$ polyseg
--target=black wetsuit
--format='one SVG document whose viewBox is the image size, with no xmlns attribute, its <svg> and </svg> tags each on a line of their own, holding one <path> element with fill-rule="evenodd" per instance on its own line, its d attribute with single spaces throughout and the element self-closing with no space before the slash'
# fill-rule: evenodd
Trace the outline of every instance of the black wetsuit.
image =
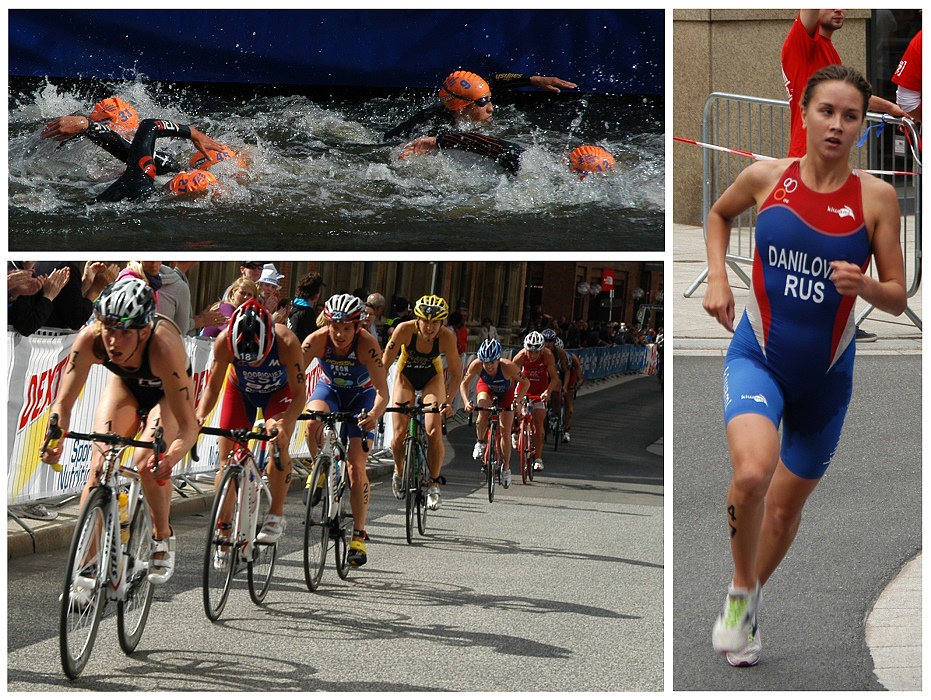
<svg viewBox="0 0 931 700">
<path fill-rule="evenodd" d="M 450 148 L 474 152 L 489 158 L 497 163 L 511 174 L 517 174 L 520 168 L 520 157 L 526 149 L 515 143 L 494 137 L 468 132 L 446 132 L 437 136 L 437 146 L 441 149 Z"/>
<path fill-rule="evenodd" d="M 89 127 L 82 135 L 124 163 L 128 161 L 131 146 L 131 142 L 120 134 L 114 131 L 102 123 L 89 121 Z M 179 163 L 170 155 L 156 152 L 152 156 L 156 166 L 156 175 L 180 172 L 182 169 Z"/>
<path fill-rule="evenodd" d="M 441 129 L 452 127 L 454 120 L 454 112 L 447 109 L 442 103 L 438 102 L 422 109 L 406 121 L 386 132 L 384 136 L 385 141 L 391 140 L 401 137 L 409 137 L 415 135 L 437 135 Z M 486 81 L 493 95 L 496 90 L 505 90 L 531 86 L 530 76 L 514 73 L 498 73 Z M 425 124 L 429 125 L 425 128 L 421 127 Z"/>
<path fill-rule="evenodd" d="M 154 184 L 157 168 L 153 157 L 156 140 L 161 137 L 178 137 L 191 139 L 190 127 L 165 120 L 146 119 L 141 121 L 129 149 L 126 160 L 127 168 L 122 176 L 94 199 L 95 202 L 114 202 L 124 200 L 140 202 L 161 192 Z"/>
</svg>

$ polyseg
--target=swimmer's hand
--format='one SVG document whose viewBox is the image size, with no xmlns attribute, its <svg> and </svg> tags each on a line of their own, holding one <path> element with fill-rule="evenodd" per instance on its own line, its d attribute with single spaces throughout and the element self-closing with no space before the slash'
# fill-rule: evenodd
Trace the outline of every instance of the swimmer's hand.
<svg viewBox="0 0 931 700">
<path fill-rule="evenodd" d="M 189 126 L 191 134 L 191 140 L 196 149 L 204 155 L 209 156 L 209 150 L 219 151 L 224 150 L 225 146 L 221 143 L 208 136 L 193 126 Z"/>
<path fill-rule="evenodd" d="M 560 79 L 561 78 L 546 76 L 531 76 L 530 81 L 532 85 L 557 93 L 561 93 L 561 89 L 575 89 L 577 84 Z"/>
<path fill-rule="evenodd" d="M 52 138 L 57 141 L 63 141 L 85 132 L 89 127 L 89 121 L 86 117 L 69 115 L 55 118 L 48 122 L 45 128 L 40 133 L 40 138 L 44 139 L 48 138 Z"/>
<path fill-rule="evenodd" d="M 437 141 L 436 137 L 424 136 L 410 142 L 402 148 L 399 156 L 402 161 L 411 155 L 423 155 L 433 153 L 438 150 Z"/>
</svg>

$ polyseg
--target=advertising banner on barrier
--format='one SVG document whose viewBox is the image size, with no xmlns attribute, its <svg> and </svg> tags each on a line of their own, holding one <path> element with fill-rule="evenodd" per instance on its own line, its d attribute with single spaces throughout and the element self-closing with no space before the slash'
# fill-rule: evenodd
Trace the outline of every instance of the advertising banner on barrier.
<svg viewBox="0 0 931 700">
<path fill-rule="evenodd" d="M 92 446 L 88 442 L 67 440 L 61 458 L 62 471 L 56 471 L 39 461 L 39 451 L 43 443 L 51 407 L 59 392 L 75 334 L 22 336 L 8 331 L 8 506 L 44 499 L 55 499 L 79 493 L 86 481 L 90 467 Z M 572 350 L 579 356 L 586 379 L 595 379 L 625 371 L 643 371 L 648 365 L 650 347 L 626 345 Z M 70 427 L 77 431 L 92 431 L 94 416 L 110 374 L 102 365 L 94 365 L 72 412 Z M 209 339 L 184 338 L 190 359 L 196 402 L 200 400 L 208 382 L 213 353 L 213 341 Z M 176 478 L 214 471 L 219 461 L 217 437 L 204 435 L 199 438 L 197 445 L 199 461 L 195 462 L 188 456 L 173 470 Z M 295 457 L 309 457 L 303 422 L 299 422 L 290 441 L 290 454 Z M 384 433 L 376 432 L 374 450 L 390 445 L 392 433 L 392 414 L 385 414 Z M 322 374 L 315 360 L 307 372 L 308 397 Z M 219 410 L 223 397 L 222 392 L 206 424 L 215 427 L 219 426 Z M 451 389 L 454 409 L 463 408 L 457 382 Z M 397 364 L 388 369 L 389 390 L 393 387 Z M 475 355 L 471 353 L 461 356 L 463 372 Z"/>
</svg>

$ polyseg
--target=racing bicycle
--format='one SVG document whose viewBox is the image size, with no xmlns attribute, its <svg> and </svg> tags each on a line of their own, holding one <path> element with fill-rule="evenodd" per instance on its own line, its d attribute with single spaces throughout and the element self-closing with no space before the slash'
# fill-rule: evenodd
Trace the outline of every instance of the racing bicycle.
<svg viewBox="0 0 931 700">
<path fill-rule="evenodd" d="M 63 670 L 71 680 L 79 678 L 92 652 L 103 610 L 110 601 L 117 605 L 117 628 L 120 647 L 128 656 L 134 652 L 142 637 L 153 597 L 153 585 L 148 579 L 152 526 L 151 517 L 135 464 L 121 464 L 123 454 L 132 447 L 154 450 L 156 470 L 159 457 L 165 450 L 162 427 L 156 428 L 153 441 L 147 442 L 113 433 L 82 433 L 70 431 L 65 435 L 59 426 L 57 414 L 52 414 L 42 451 L 56 447 L 63 437 L 97 443 L 103 451 L 103 462 L 98 484 L 91 489 L 78 517 L 68 555 L 63 594 L 60 598 L 60 651 Z"/>
<path fill-rule="evenodd" d="M 530 400 L 525 397 L 521 403 L 518 414 L 516 448 L 521 469 L 522 483 L 527 484 L 533 481 L 534 472 L 533 467 L 535 452 L 534 425 Z"/>
<path fill-rule="evenodd" d="M 386 412 L 402 413 L 409 416 L 408 432 L 403 444 L 404 455 L 402 477 L 402 486 L 405 496 L 405 531 L 408 544 L 413 544 L 414 522 L 421 536 L 426 534 L 427 506 L 427 484 L 433 480 L 430 474 L 428 458 L 428 439 L 424 419 L 426 413 L 442 413 L 445 407 L 434 404 L 429 406 L 421 403 L 411 406 L 409 401 L 387 408 Z M 445 479 L 441 476 L 436 480 L 444 485 Z M 445 420 L 443 426 L 443 434 L 446 434 Z"/>
<path fill-rule="evenodd" d="M 298 420 L 315 420 L 323 422 L 323 441 L 305 488 L 306 510 L 304 534 L 304 569 L 306 586 L 314 592 L 320 584 L 328 551 L 332 547 L 338 576 L 345 581 L 351 566 L 348 561 L 349 544 L 353 533 L 354 519 L 346 505 L 350 497 L 350 485 L 348 463 L 349 438 L 348 429 L 351 422 L 355 423 L 364 416 L 346 412 L 310 411 L 300 415 Z M 363 449 L 368 452 L 367 439 L 362 439 Z"/>
<path fill-rule="evenodd" d="M 212 621 L 218 620 L 224 609 L 235 575 L 246 568 L 250 598 L 257 605 L 263 604 L 275 566 L 277 554 L 277 543 L 265 544 L 257 542 L 256 538 L 262 527 L 264 516 L 271 506 L 271 494 L 265 475 L 268 454 L 263 445 L 277 435 L 277 428 L 269 433 L 264 432 L 264 422 L 259 421 L 253 428 L 224 429 L 204 426 L 200 429 L 200 433 L 231 438 L 234 445 L 215 494 L 209 524 L 203 564 L 203 602 L 206 615 Z M 278 447 L 275 443 L 273 454 L 276 467 L 281 470 Z M 255 455 L 248 444 L 255 439 L 261 447 Z"/>
</svg>

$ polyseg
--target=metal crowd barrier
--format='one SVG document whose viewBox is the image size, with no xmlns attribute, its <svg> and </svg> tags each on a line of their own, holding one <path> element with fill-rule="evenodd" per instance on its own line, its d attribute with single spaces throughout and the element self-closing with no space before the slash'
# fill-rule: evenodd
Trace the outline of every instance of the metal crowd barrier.
<svg viewBox="0 0 931 700">
<path fill-rule="evenodd" d="M 716 92 L 708 95 L 703 108 L 701 140 L 704 144 L 702 159 L 702 211 L 703 233 L 711 206 L 742 170 L 754 161 L 747 154 L 776 158 L 786 157 L 789 140 L 789 102 Z M 865 170 L 883 171 L 879 176 L 894 186 L 898 194 L 901 216 L 900 238 L 905 262 L 907 298 L 912 298 L 919 289 L 921 278 L 921 198 L 922 183 L 921 172 L 920 135 L 912 121 L 868 111 L 862 133 L 871 130 L 862 147 L 855 149 L 853 166 Z M 750 287 L 750 277 L 744 267 L 752 264 L 756 211 L 752 208 L 734 221 L 726 261 L 729 267 Z M 707 267 L 683 293 L 689 298 L 706 278 Z M 905 313 L 918 329 L 922 327 L 921 318 L 908 306 Z M 858 325 L 874 308 L 868 304 L 857 316 Z M 726 149 L 709 148 L 708 145 Z"/>
</svg>

